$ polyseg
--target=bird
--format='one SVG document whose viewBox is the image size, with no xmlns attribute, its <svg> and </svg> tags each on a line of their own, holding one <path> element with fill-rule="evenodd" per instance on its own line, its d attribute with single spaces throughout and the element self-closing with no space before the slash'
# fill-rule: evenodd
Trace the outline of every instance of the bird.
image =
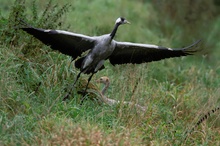
<svg viewBox="0 0 220 146">
<path fill-rule="evenodd" d="M 120 102 L 120 101 L 109 98 L 106 96 L 105 95 L 106 92 L 110 85 L 110 79 L 106 76 L 102 76 L 104 77 L 101 77 L 95 82 L 104 84 L 104 86 L 102 90 L 99 94 L 100 94 L 100 98 L 101 98 L 100 100 L 107 104 L 111 106 L 117 104 L 119 104 Z M 141 105 L 130 102 L 124 101 L 121 103 L 129 105 L 130 106 L 134 106 L 139 109 L 143 111 L 146 111 L 146 107 L 141 106 Z"/>
<path fill-rule="evenodd" d="M 105 85 L 102 90 L 101 93 L 103 95 L 104 95 L 106 91 L 109 87 L 110 85 L 110 81 L 108 77 L 106 76 L 102 76 L 104 77 L 101 77 L 95 82 L 100 83 L 101 83 Z"/>
<path fill-rule="evenodd" d="M 81 71 L 77 75 L 73 85 L 74 87 L 80 76 L 82 73 L 87 74 L 91 74 L 88 78 L 86 87 L 84 91 L 84 95 L 85 95 L 88 85 L 93 75 L 99 71 L 105 68 L 104 65 L 105 60 L 109 60 L 112 65 L 129 64 L 138 64 L 150 62 L 157 61 L 168 58 L 192 55 L 199 51 L 195 49 L 201 40 L 198 40 L 189 46 L 177 49 L 174 49 L 166 47 L 149 44 L 145 44 L 129 42 L 121 42 L 114 40 L 114 38 L 119 27 L 120 26 L 126 24 L 131 24 L 124 17 L 120 17 L 116 19 L 114 27 L 111 33 L 98 36 L 90 36 L 82 34 L 76 33 L 71 32 L 63 30 L 48 29 L 36 28 L 22 20 L 22 24 L 25 25 L 21 29 L 39 40 L 43 43 L 51 47 L 52 49 L 57 50 L 66 55 L 71 56 L 73 61 L 75 61 L 75 67 Z M 72 88 L 71 88 L 64 98 L 68 98 L 71 92 Z"/>
</svg>

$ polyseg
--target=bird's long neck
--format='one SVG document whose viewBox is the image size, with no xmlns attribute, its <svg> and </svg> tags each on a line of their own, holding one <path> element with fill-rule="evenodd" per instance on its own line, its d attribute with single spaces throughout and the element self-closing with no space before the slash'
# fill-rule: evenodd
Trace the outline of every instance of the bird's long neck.
<svg viewBox="0 0 220 146">
<path fill-rule="evenodd" d="M 103 94 L 101 95 L 104 95 L 110 84 L 110 82 L 105 82 L 104 85 L 105 85 L 104 88 L 103 88 L 101 93 Z"/>
<path fill-rule="evenodd" d="M 115 35 L 120 24 L 118 23 L 116 23 L 113 30 L 110 35 L 111 37 L 111 39 L 113 39 Z"/>
</svg>

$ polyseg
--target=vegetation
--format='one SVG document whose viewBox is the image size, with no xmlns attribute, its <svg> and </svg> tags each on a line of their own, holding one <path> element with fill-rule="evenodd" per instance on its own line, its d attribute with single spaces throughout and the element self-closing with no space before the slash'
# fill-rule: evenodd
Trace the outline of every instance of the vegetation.
<svg viewBox="0 0 220 146">
<path fill-rule="evenodd" d="M 0 42 L 0 145 L 125 145 L 219 145 L 220 138 L 219 111 L 220 75 L 219 44 L 220 20 L 218 0 L 209 1 L 203 0 L 198 1 L 186 0 L 181 2 L 160 0 L 130 1 L 123 0 L 119 1 L 87 0 L 82 1 L 76 0 L 66 0 L 60 1 L 50 0 L 46 3 L 42 0 L 27 1 L 23 0 L 17 0 L 13 3 L 9 1 L 2 0 L 0 8 L 0 30 L 1 35 Z M 98 72 L 94 77 L 90 86 L 97 90 L 101 87 L 94 80 L 107 75 L 111 81 L 108 97 L 122 101 L 132 101 L 148 108 L 145 113 L 135 108 L 121 104 L 110 106 L 103 104 L 99 104 L 95 101 L 90 99 L 91 94 L 81 106 L 78 101 L 82 96 L 76 92 L 83 88 L 83 81 L 89 77 L 83 74 L 81 81 L 72 95 L 72 99 L 67 101 L 61 101 L 67 90 L 75 78 L 78 71 L 74 67 L 71 58 L 60 53 L 52 50 L 34 38 L 18 29 L 22 25 L 18 22 L 23 19 L 34 26 L 55 29 L 63 29 L 88 35 L 99 35 L 111 32 L 115 19 L 119 16 L 125 16 L 132 24 L 119 28 L 116 40 L 156 44 L 164 46 L 180 47 L 185 46 L 198 39 L 202 39 L 203 43 L 201 47 L 202 53 L 207 52 L 206 56 L 199 55 L 195 56 L 169 59 L 158 62 L 154 62 L 147 64 L 113 66 L 106 62 L 107 69 Z"/>
</svg>

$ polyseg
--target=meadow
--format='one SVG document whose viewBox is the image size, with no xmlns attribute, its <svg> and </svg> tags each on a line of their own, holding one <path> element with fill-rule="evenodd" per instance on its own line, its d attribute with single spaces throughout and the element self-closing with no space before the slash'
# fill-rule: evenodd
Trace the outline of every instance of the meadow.
<svg viewBox="0 0 220 146">
<path fill-rule="evenodd" d="M 181 3 L 174 0 L 140 0 L 136 1 L 96 0 L 50 0 L 46 2 L 42 0 L 20 0 L 10 1 L 2 0 L 0 8 L 0 116 L 0 145 L 134 145 L 220 145 L 219 99 L 220 89 L 220 48 L 219 38 L 220 26 L 219 4 L 218 0 L 208 1 L 204 0 L 196 1 L 186 0 Z M 112 66 L 107 60 L 105 64 L 105 69 L 95 74 L 89 86 L 94 92 L 102 90 L 102 86 L 95 81 L 103 76 L 108 76 L 111 83 L 106 95 L 110 98 L 122 101 L 129 101 L 146 107 L 146 111 L 141 111 L 134 106 L 121 103 L 113 106 L 98 103 L 95 99 L 98 94 L 88 95 L 86 100 L 81 106 L 79 101 L 82 96 L 76 92 L 84 88 L 88 75 L 82 75 L 80 81 L 71 95 L 71 100 L 61 101 L 80 70 L 75 69 L 71 58 L 51 49 L 26 33 L 19 29 L 18 18 L 23 19 L 35 27 L 66 30 L 92 36 L 110 33 L 114 26 L 115 20 L 120 16 L 125 17 L 132 24 L 120 27 L 114 40 L 151 44 L 176 48 L 184 47 L 199 39 L 203 40 L 199 47 L 201 51 L 196 55 L 184 57 L 167 59 L 161 61 L 142 64 L 128 64 Z"/>
</svg>

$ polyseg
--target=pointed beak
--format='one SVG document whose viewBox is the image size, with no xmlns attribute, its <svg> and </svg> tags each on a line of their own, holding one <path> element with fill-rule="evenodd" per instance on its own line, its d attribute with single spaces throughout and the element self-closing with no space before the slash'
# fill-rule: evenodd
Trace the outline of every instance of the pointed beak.
<svg viewBox="0 0 220 146">
<path fill-rule="evenodd" d="M 126 20 L 125 23 L 128 24 L 132 24 L 130 22 Z"/>
</svg>

